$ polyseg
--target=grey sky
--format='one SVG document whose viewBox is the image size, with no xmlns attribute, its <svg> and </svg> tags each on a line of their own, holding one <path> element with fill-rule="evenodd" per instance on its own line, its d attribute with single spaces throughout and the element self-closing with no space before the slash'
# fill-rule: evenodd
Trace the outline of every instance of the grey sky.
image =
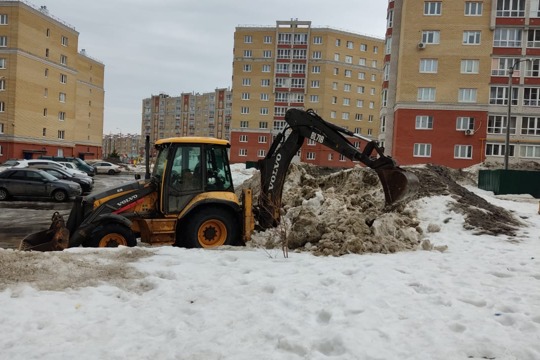
<svg viewBox="0 0 540 360">
<path fill-rule="evenodd" d="M 183 92 L 209 92 L 218 87 L 231 87 L 234 31 L 236 27 L 248 25 L 275 26 L 276 21 L 294 19 L 312 21 L 312 26 L 325 26 L 361 34 L 383 38 L 385 33 L 387 0 L 266 0 L 234 0 L 230 1 L 216 0 L 92 0 L 43 0 L 42 4 L 29 1 L 36 7 L 47 6 L 49 14 L 73 26 L 79 33 L 79 49 L 86 49 L 87 55 L 105 63 L 105 110 L 104 133 L 140 133 L 142 99 L 161 92 L 176 96 Z"/>
</svg>

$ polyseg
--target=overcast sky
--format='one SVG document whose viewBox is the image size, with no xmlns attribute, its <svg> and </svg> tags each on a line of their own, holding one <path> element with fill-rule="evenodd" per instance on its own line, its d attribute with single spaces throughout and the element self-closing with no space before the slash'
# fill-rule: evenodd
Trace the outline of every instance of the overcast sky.
<svg viewBox="0 0 540 360">
<path fill-rule="evenodd" d="M 311 22 L 314 27 L 327 27 L 383 38 L 385 33 L 387 0 L 264 0 L 197 0 L 92 0 L 44 0 L 40 3 L 29 1 L 36 7 L 47 6 L 49 14 L 73 26 L 79 33 L 79 50 L 86 49 L 86 54 L 105 64 L 105 100 L 104 133 L 140 133 L 142 100 L 161 92 L 177 97 L 183 92 L 210 92 L 216 88 L 231 87 L 234 30 L 238 26 L 254 25 L 261 26 L 275 26 L 276 20 L 288 20 L 292 18 Z"/>
</svg>

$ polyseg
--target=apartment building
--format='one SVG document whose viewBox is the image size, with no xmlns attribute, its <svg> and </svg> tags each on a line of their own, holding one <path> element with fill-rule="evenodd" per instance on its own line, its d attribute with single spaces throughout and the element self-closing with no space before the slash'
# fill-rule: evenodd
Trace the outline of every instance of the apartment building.
<svg viewBox="0 0 540 360">
<path fill-rule="evenodd" d="M 75 28 L 49 14 L 47 7 L 36 8 L 24 2 L 18 1 L 0 1 L 0 162 L 13 158 L 32 158 L 40 155 L 71 156 L 85 158 L 95 158 L 101 156 L 104 102 L 104 65 L 86 54 L 85 50 L 78 51 L 78 33 Z"/>
<path fill-rule="evenodd" d="M 141 131 L 142 139 L 149 135 L 151 143 L 162 138 L 186 136 L 208 136 L 228 140 L 230 136 L 230 131 L 232 100 L 232 94 L 230 89 L 222 88 L 216 88 L 214 92 L 202 93 L 183 93 L 179 96 L 171 97 L 166 94 L 153 95 L 149 98 L 143 99 L 142 104 L 142 126 Z"/>
<path fill-rule="evenodd" d="M 389 152 L 402 164 L 436 163 L 455 168 L 464 168 L 484 161 L 503 162 L 507 143 L 509 163 L 540 160 L 540 118 L 538 114 L 540 103 L 540 13 L 539 0 L 446 1 L 390 1 L 388 5 L 381 115 L 381 141 Z"/>
<path fill-rule="evenodd" d="M 122 162 L 129 163 L 140 161 L 144 159 L 145 151 L 144 147 L 145 147 L 144 141 L 139 134 L 124 134 L 120 133 L 118 134 L 107 134 L 103 136 L 103 158 L 108 158 L 111 154 L 116 153 Z"/>
<path fill-rule="evenodd" d="M 240 26 L 235 29 L 234 38 L 233 83 L 233 101 L 231 131 L 231 147 L 230 158 L 233 163 L 259 160 L 265 156 L 275 135 L 286 127 L 284 116 L 288 108 L 313 109 L 324 119 L 349 130 L 376 139 L 378 135 L 382 68 L 384 40 L 326 27 L 313 27 L 311 22 L 292 19 L 288 21 L 277 21 L 275 26 Z M 342 167 L 353 166 L 352 162 L 332 150 L 312 141 L 305 141 L 297 160 L 319 165 Z M 357 147 L 364 146 L 353 140 Z"/>
</svg>

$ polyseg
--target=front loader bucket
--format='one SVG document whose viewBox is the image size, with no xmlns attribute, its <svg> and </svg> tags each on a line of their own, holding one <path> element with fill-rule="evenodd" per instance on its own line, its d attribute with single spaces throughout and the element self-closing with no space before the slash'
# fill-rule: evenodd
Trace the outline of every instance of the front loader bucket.
<svg viewBox="0 0 540 360">
<path fill-rule="evenodd" d="M 62 216 L 57 212 L 55 212 L 52 217 L 52 223 L 49 229 L 30 234 L 22 240 L 19 246 L 19 250 L 24 251 L 61 251 L 68 247 L 69 239 L 69 230 L 65 227 L 65 223 Z"/>
<path fill-rule="evenodd" d="M 386 205 L 390 205 L 407 199 L 415 195 L 417 192 L 419 184 L 419 180 L 417 176 L 398 167 L 393 168 L 385 168 L 375 169 L 381 182 L 385 196 Z"/>
</svg>

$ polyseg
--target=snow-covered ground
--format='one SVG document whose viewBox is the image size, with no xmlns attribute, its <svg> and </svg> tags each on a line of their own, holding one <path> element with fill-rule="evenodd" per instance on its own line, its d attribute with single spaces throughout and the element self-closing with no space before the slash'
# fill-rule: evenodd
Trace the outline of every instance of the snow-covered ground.
<svg viewBox="0 0 540 360">
<path fill-rule="evenodd" d="M 253 359 L 416 359 L 436 360 L 461 359 L 540 360 L 540 219 L 538 201 L 525 196 L 504 198 L 470 187 L 472 191 L 493 203 L 511 210 L 525 224 L 517 237 L 477 235 L 464 229 L 462 215 L 445 210 L 450 197 L 440 196 L 421 199 L 410 205 L 418 209 L 421 226 L 439 225 L 442 231 L 429 233 L 429 240 L 440 249 L 449 246 L 446 251 L 417 251 L 388 254 L 347 255 L 340 257 L 316 257 L 308 253 L 291 253 L 285 259 L 281 251 L 246 247 L 203 250 L 162 247 L 158 248 L 72 249 L 57 253 L 23 253 L 13 250 L 0 250 L 0 359 L 188 359 L 192 360 Z M 236 185 L 252 175 L 252 171 L 234 167 Z M 32 281 L 17 281 L 17 274 L 23 274 Z"/>
</svg>

